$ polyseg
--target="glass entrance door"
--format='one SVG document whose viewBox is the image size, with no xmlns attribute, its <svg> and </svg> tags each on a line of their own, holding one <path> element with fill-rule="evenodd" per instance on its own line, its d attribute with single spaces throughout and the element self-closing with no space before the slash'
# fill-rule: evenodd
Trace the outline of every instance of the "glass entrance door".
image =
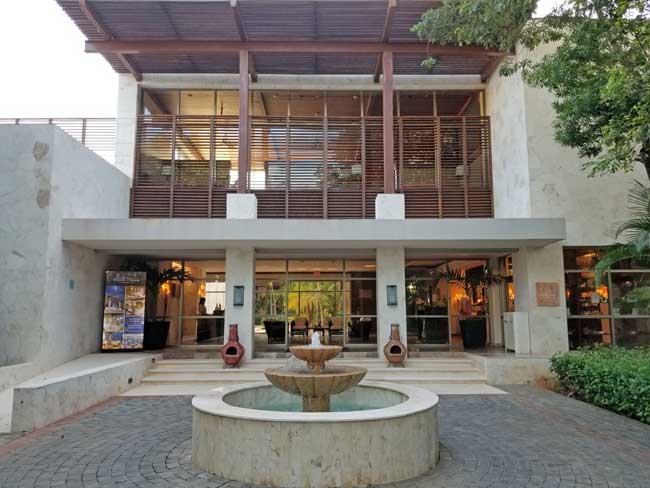
<svg viewBox="0 0 650 488">
<path fill-rule="evenodd" d="M 314 332 L 319 332 L 323 342 L 353 348 L 376 345 L 376 285 L 374 261 L 345 261 L 341 260 L 325 261 L 307 261 L 290 260 L 286 261 L 257 261 L 256 283 L 255 347 L 258 352 L 282 350 L 292 345 L 308 344 Z"/>
</svg>

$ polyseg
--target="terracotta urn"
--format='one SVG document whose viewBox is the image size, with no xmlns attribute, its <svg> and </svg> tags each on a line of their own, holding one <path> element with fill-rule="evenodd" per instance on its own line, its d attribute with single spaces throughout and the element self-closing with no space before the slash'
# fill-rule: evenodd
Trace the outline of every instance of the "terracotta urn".
<svg viewBox="0 0 650 488">
<path fill-rule="evenodd" d="M 238 335 L 238 324 L 229 324 L 229 333 L 228 340 L 222 348 L 221 352 L 224 363 L 226 367 L 236 367 L 240 362 L 245 352 L 244 346 L 239 342 Z"/>
<path fill-rule="evenodd" d="M 407 346 L 400 341 L 399 324 L 391 324 L 391 336 L 384 348 L 384 353 L 390 365 L 397 366 L 403 366 L 403 364 L 407 354 Z"/>
</svg>

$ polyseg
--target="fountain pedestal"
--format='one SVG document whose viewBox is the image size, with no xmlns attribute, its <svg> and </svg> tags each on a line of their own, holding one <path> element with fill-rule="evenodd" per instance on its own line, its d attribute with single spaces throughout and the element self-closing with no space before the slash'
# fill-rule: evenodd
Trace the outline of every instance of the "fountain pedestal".
<svg viewBox="0 0 650 488">
<path fill-rule="evenodd" d="M 325 363 L 339 354 L 343 348 L 339 346 L 326 346 L 320 344 L 318 332 L 312 336 L 312 345 L 291 347 L 290 350 L 295 357 L 307 363 L 307 367 L 290 369 L 286 367 L 267 369 L 265 375 L 273 385 L 286 392 L 303 396 L 303 412 L 330 412 L 330 396 L 341 393 L 358 384 L 367 373 L 366 368 L 342 366 L 327 367 Z"/>
</svg>

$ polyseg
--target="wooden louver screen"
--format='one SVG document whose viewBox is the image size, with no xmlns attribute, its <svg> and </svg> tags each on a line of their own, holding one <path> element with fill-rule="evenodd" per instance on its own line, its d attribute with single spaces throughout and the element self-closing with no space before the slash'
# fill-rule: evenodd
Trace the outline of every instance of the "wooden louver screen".
<svg viewBox="0 0 650 488">
<path fill-rule="evenodd" d="M 257 196 L 259 218 L 373 218 L 376 195 L 383 192 L 383 126 L 381 117 L 285 117 L 253 116 L 250 129 L 250 162 L 246 188 Z M 132 199 L 132 217 L 225 217 L 226 192 L 236 192 L 238 141 L 238 121 L 236 117 L 218 116 L 165 116 L 140 116 L 137 130 L 135 171 Z M 489 217 L 493 216 L 489 117 L 413 117 L 395 117 L 395 180 L 398 191 L 405 194 L 407 218 Z"/>
</svg>

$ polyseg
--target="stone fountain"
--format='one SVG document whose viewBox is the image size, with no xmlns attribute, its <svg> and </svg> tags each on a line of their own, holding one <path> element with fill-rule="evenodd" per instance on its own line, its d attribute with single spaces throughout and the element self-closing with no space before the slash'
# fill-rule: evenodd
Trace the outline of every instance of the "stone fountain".
<svg viewBox="0 0 650 488">
<path fill-rule="evenodd" d="M 311 345 L 290 347 L 290 351 L 297 359 L 306 362 L 306 366 L 289 366 L 267 369 L 265 375 L 273 385 L 285 392 L 302 396 L 303 412 L 330 412 L 330 397 L 343 392 L 355 386 L 363 379 L 367 372 L 366 368 L 346 366 L 329 366 L 325 363 L 337 356 L 343 349 L 339 346 L 321 345 L 319 332 L 313 332 Z"/>
<path fill-rule="evenodd" d="M 224 478 L 260 486 L 313 488 L 330 487 L 364 487 L 400 481 L 418 476 L 434 468 L 439 457 L 438 436 L 437 396 L 427 390 L 408 385 L 364 381 L 359 383 L 367 371 L 362 368 L 326 364 L 341 351 L 340 347 L 320 345 L 319 335 L 315 332 L 311 345 L 291 348 L 292 353 L 302 362 L 292 358 L 285 367 L 267 370 L 265 375 L 273 384 L 262 382 L 221 387 L 193 398 L 192 459 L 194 467 Z"/>
</svg>

